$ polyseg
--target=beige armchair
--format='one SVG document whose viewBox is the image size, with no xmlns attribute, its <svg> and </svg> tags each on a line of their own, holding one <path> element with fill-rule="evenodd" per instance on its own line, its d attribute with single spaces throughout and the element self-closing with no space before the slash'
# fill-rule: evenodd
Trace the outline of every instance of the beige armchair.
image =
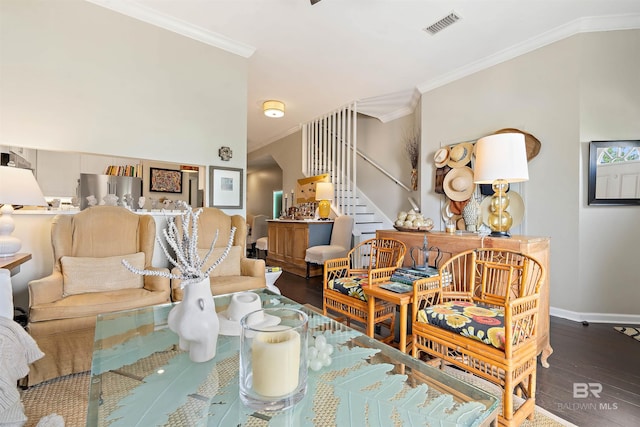
<svg viewBox="0 0 640 427">
<path fill-rule="evenodd" d="M 266 287 L 265 272 L 265 260 L 246 258 L 246 246 L 247 228 L 245 219 L 239 215 L 229 216 L 219 209 L 215 208 L 204 208 L 199 217 L 198 228 L 198 252 L 203 259 L 219 231 L 214 250 L 205 267 L 209 266 L 216 261 L 226 248 L 230 235 L 232 227 L 236 227 L 233 244 L 230 253 L 220 265 L 210 273 L 211 293 L 217 295 Z M 171 283 L 172 289 L 172 300 L 177 301 L 182 300 L 183 292 L 180 286 L 181 280 L 173 279 Z M 181 217 L 177 217 L 176 220 L 179 230 Z"/>
<path fill-rule="evenodd" d="M 135 266 L 146 269 L 165 270 L 151 266 L 156 232 L 154 217 L 147 215 L 137 215 L 121 207 L 95 206 L 73 215 L 59 215 L 53 218 L 51 232 L 54 260 L 53 272 L 50 276 L 29 282 L 29 320 L 27 329 L 46 356 L 32 364 L 27 380 L 29 386 L 56 377 L 89 370 L 91 365 L 96 314 L 135 308 L 170 302 L 170 279 L 162 277 L 137 275 L 126 270 L 121 262 L 125 257 Z"/>
</svg>

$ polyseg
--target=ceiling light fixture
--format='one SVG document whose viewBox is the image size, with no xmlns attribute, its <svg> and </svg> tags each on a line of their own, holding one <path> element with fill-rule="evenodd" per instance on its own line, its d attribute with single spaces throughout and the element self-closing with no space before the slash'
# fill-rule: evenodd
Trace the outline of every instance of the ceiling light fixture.
<svg viewBox="0 0 640 427">
<path fill-rule="evenodd" d="M 279 118 L 284 116 L 285 111 L 285 107 L 284 103 L 279 101 L 274 100 L 270 100 L 263 103 L 263 108 L 265 116 L 273 118 Z"/>
</svg>

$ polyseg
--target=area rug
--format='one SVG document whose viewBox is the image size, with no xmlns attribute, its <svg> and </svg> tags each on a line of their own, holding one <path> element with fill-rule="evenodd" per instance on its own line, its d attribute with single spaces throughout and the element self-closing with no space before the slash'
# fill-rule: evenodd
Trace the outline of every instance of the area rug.
<svg viewBox="0 0 640 427">
<path fill-rule="evenodd" d="M 22 400 L 28 420 L 24 427 L 35 427 L 41 418 L 54 413 L 64 417 L 65 427 L 80 427 L 85 426 L 88 401 L 89 381 L 90 377 L 89 373 L 78 373 L 41 383 L 21 392 Z M 575 427 L 574 425 L 537 406 L 536 407 L 534 421 L 526 420 L 522 427 Z M 493 385 L 481 379 L 452 368 L 451 374 L 499 396 L 499 390 L 492 389 Z"/>
<path fill-rule="evenodd" d="M 628 336 L 633 338 L 638 341 L 640 341 L 640 328 L 624 327 L 615 326 L 614 329 Z"/>
</svg>

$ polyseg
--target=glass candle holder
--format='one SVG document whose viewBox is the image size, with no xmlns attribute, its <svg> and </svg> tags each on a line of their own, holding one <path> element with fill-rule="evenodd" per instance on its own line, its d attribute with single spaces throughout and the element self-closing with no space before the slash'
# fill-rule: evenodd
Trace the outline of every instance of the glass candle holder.
<svg viewBox="0 0 640 427">
<path fill-rule="evenodd" d="M 241 319 L 239 386 L 240 398 L 246 406 L 259 411 L 279 411 L 292 407 L 305 396 L 307 387 L 308 316 L 300 310 L 284 308 L 266 308 L 248 314 Z M 274 317 L 279 324 L 274 325 Z"/>
</svg>

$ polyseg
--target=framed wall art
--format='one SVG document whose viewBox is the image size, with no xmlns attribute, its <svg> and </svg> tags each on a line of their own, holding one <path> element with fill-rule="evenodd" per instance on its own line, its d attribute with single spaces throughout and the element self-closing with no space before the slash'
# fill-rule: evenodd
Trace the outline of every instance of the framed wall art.
<svg viewBox="0 0 640 427">
<path fill-rule="evenodd" d="M 640 205 L 640 140 L 612 140 L 610 141 L 593 141 L 589 143 L 588 190 L 588 205 Z"/>
<path fill-rule="evenodd" d="M 154 192 L 182 193 L 182 172 L 178 170 L 170 170 L 150 167 L 150 178 L 149 191 Z"/>
<path fill-rule="evenodd" d="M 209 173 L 209 189 L 210 193 L 209 202 L 210 206 L 218 208 L 239 209 L 243 209 L 243 169 L 239 168 L 231 168 L 214 166 L 210 166 Z"/>
</svg>

